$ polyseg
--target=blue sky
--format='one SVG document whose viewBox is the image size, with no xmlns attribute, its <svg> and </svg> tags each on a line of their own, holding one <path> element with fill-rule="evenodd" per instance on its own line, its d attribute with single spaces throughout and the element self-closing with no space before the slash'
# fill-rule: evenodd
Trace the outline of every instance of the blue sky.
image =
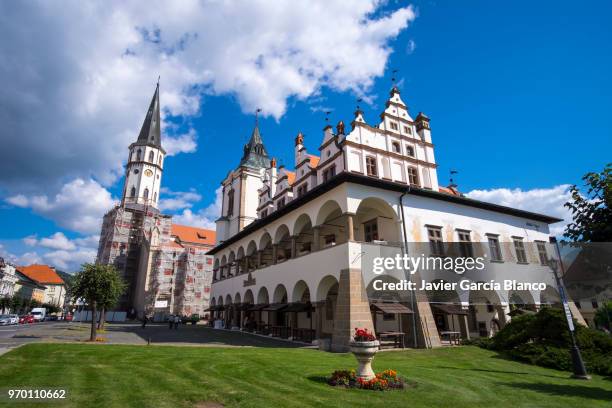
<svg viewBox="0 0 612 408">
<path fill-rule="evenodd" d="M 56 262 L 61 267 L 73 269 L 95 249 L 95 228 L 84 229 L 61 220 L 70 216 L 71 206 L 54 206 L 54 197 L 76 178 L 95 183 L 91 200 L 99 200 L 91 214 L 97 216 L 110 199 L 102 190 L 117 198 L 122 190 L 119 167 L 127 157 L 127 146 L 136 138 L 158 76 L 161 72 L 162 105 L 167 105 L 167 137 L 178 142 L 177 154 L 166 160 L 163 186 L 172 191 L 165 198 L 185 198 L 170 211 L 183 216 L 186 209 L 201 223 L 213 219 L 215 190 L 228 171 L 237 164 L 254 123 L 253 106 L 263 105 L 265 115 L 259 124 L 268 152 L 290 167 L 293 163 L 293 139 L 298 131 L 305 133 L 307 150 L 315 152 L 321 140 L 325 110 L 331 110 L 330 122 L 350 122 L 359 94 L 372 102 L 361 102 L 367 122 L 376 124 L 391 85 L 391 69 L 397 69 L 401 93 L 414 117 L 420 110 L 430 116 L 440 183 L 446 185 L 450 168 L 460 171 L 456 178 L 462 191 L 473 192 L 474 197 L 561 216 L 567 215 L 561 207 L 566 184 L 579 183 L 584 172 L 600 170 L 612 157 L 612 128 L 608 111 L 612 105 L 612 29 L 609 23 L 612 7 L 609 2 L 591 2 L 579 5 L 574 2 L 415 1 L 406 28 L 397 22 L 395 29 L 380 35 L 386 38 L 377 47 L 391 50 L 380 76 L 374 66 L 364 76 L 372 82 L 370 87 L 344 86 L 360 76 L 345 75 L 329 81 L 332 71 L 320 73 L 319 83 L 306 91 L 270 88 L 244 90 L 238 85 L 221 85 L 222 72 L 214 86 L 204 80 L 182 83 L 173 76 L 167 65 L 151 66 L 138 74 L 138 96 L 121 122 L 126 124 L 112 141 L 103 136 L 82 144 L 80 154 L 113 146 L 103 160 L 92 160 L 91 168 L 85 162 L 43 179 L 48 171 L 43 157 L 35 157 L 46 148 L 33 148 L 33 144 L 62 145 L 62 132 L 56 137 L 24 132 L 23 136 L 0 129 L 0 139 L 11 147 L 16 136 L 31 141 L 22 146 L 32 161 L 25 176 L 14 166 L 0 180 L 0 250 L 20 261 Z M 45 65 L 45 59 L 33 62 L 11 47 L 17 44 L 25 45 L 22 30 L 8 28 L 1 39 L 3 55 L 14 55 L 17 62 Z M 389 2 L 375 7 L 365 18 L 378 19 L 407 6 L 405 2 Z M 44 126 L 66 126 L 87 132 L 88 124 L 73 118 L 80 114 L 63 112 L 69 120 Z M 121 82 L 101 81 L 106 89 L 129 87 L 131 75 L 120 74 Z M 96 105 L 92 109 L 96 125 L 103 127 L 115 117 L 96 113 Z M 80 86 L 83 76 L 61 78 L 67 89 Z M 359 51 L 339 59 L 359 68 Z M 62 105 L 64 92 L 49 92 L 49 102 Z M 177 27 L 154 22 L 163 36 Z M 181 46 L 176 46 L 168 55 L 181 57 Z M 4 11 L 32 15 L 30 9 Z M 46 205 L 36 204 L 36 196 L 48 199 Z M 188 58 L 207 57 L 204 49 Z M 155 61 L 155 47 L 146 54 Z M 179 103 L 177 95 L 192 99 Z M 3 149 L 1 156 L 7 159 L 11 153 Z M 49 41 L 67 41 L 52 35 Z M 135 55 L 145 55 L 145 51 L 136 48 Z M 48 78 L 59 74 L 50 68 Z M 312 47 L 328 47 L 325 41 Z M 69 155 L 60 162 L 75 161 Z M 279 108 L 279 100 L 286 103 L 285 109 Z M 36 114 L 26 120 L 37 121 Z"/>
</svg>

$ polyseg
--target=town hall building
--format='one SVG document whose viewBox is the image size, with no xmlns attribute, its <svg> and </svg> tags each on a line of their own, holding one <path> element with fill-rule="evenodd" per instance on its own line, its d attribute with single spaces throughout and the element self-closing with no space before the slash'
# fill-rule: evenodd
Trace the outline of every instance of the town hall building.
<svg viewBox="0 0 612 408">
<path fill-rule="evenodd" d="M 277 164 L 265 147 L 257 124 L 238 164 L 222 182 L 222 208 L 217 224 L 216 245 L 209 253 L 214 256 L 211 311 L 221 325 L 301 341 L 318 343 L 322 349 L 346 351 L 354 329 L 358 327 L 375 331 L 380 339 L 411 347 L 434 347 L 463 338 L 492 335 L 508 321 L 515 310 L 522 311 L 560 302 L 550 270 L 549 225 L 561 221 L 553 217 L 466 198 L 454 186 L 440 187 L 429 118 L 423 112 L 413 117 L 394 85 L 376 126 L 368 123 L 359 108 L 348 128 L 341 120 L 335 128 L 326 126 L 317 152 L 307 152 L 301 132 L 294 139 L 294 165 L 292 169 Z M 400 269 L 391 270 L 381 276 L 372 272 L 374 258 L 422 254 L 435 257 L 473 256 L 484 258 L 485 270 L 463 275 L 444 270 L 424 271 L 411 275 Z M 416 282 L 486 282 L 498 276 L 509 276 L 526 281 L 540 275 L 545 283 L 545 290 L 507 290 L 401 291 L 377 290 L 381 283 L 408 280 Z"/>
</svg>

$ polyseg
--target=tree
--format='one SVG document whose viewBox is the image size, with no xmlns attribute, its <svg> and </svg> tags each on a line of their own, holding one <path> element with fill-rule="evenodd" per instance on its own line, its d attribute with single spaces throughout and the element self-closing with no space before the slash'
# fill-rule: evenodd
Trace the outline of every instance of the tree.
<svg viewBox="0 0 612 408">
<path fill-rule="evenodd" d="M 96 317 L 98 307 L 101 307 L 103 312 L 108 305 L 114 304 L 125 290 L 127 286 L 114 266 L 110 265 L 90 264 L 83 264 L 81 271 L 77 273 L 74 277 L 72 289 L 72 295 L 75 301 L 82 298 L 90 307 L 92 314 L 90 341 L 96 341 L 97 336 Z"/>
<path fill-rule="evenodd" d="M 597 309 L 595 313 L 594 320 L 595 323 L 598 328 L 604 328 L 609 332 L 612 328 L 612 301 L 606 302 Z"/>
<path fill-rule="evenodd" d="M 21 305 L 22 305 L 22 299 L 19 297 L 15 295 L 10 299 L 10 309 L 11 309 L 13 313 L 18 313 L 19 310 Z"/>
<path fill-rule="evenodd" d="M 586 195 L 583 194 L 575 184 L 570 188 L 571 196 L 571 201 L 566 202 L 565 207 L 570 209 L 572 213 L 573 222 L 567 225 L 564 236 L 573 241 L 578 242 L 612 242 L 612 163 L 608 163 L 600 174 L 591 172 L 584 175 L 582 179 L 585 183 L 586 191 Z"/>
</svg>

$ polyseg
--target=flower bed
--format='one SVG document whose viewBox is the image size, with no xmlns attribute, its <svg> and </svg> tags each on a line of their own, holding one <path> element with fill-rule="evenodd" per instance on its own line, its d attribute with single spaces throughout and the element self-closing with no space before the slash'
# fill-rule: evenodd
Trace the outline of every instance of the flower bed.
<svg viewBox="0 0 612 408">
<path fill-rule="evenodd" d="M 341 386 L 349 388 L 357 388 L 371 390 L 383 391 L 397 389 L 402 389 L 406 388 L 406 381 L 393 370 L 389 369 L 376 374 L 374 378 L 367 380 L 357 378 L 355 370 L 338 370 L 333 372 L 330 378 L 328 378 L 328 384 L 332 386 Z"/>
</svg>

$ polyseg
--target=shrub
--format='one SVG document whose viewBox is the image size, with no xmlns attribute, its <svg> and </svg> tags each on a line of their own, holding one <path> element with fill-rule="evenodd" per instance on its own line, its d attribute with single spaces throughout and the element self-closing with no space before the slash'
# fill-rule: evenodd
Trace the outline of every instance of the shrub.
<svg viewBox="0 0 612 408">
<path fill-rule="evenodd" d="M 356 377 L 355 370 L 338 370 L 333 372 L 331 376 L 327 381 L 329 385 L 336 386 L 341 386 L 353 388 L 382 391 L 394 389 L 401 389 L 405 388 L 405 382 L 403 378 L 399 376 L 395 370 L 389 369 L 376 374 L 374 378 L 367 380 Z"/>
<path fill-rule="evenodd" d="M 563 370 L 571 370 L 572 364 L 570 351 L 571 341 L 564 312 L 560 309 L 548 308 L 543 308 L 537 314 L 517 316 L 501 330 L 491 340 L 475 340 L 473 344 L 501 352 L 514 359 L 541 366 Z M 588 371 L 603 375 L 612 375 L 612 338 L 604 333 L 576 324 L 575 336 Z"/>
</svg>

